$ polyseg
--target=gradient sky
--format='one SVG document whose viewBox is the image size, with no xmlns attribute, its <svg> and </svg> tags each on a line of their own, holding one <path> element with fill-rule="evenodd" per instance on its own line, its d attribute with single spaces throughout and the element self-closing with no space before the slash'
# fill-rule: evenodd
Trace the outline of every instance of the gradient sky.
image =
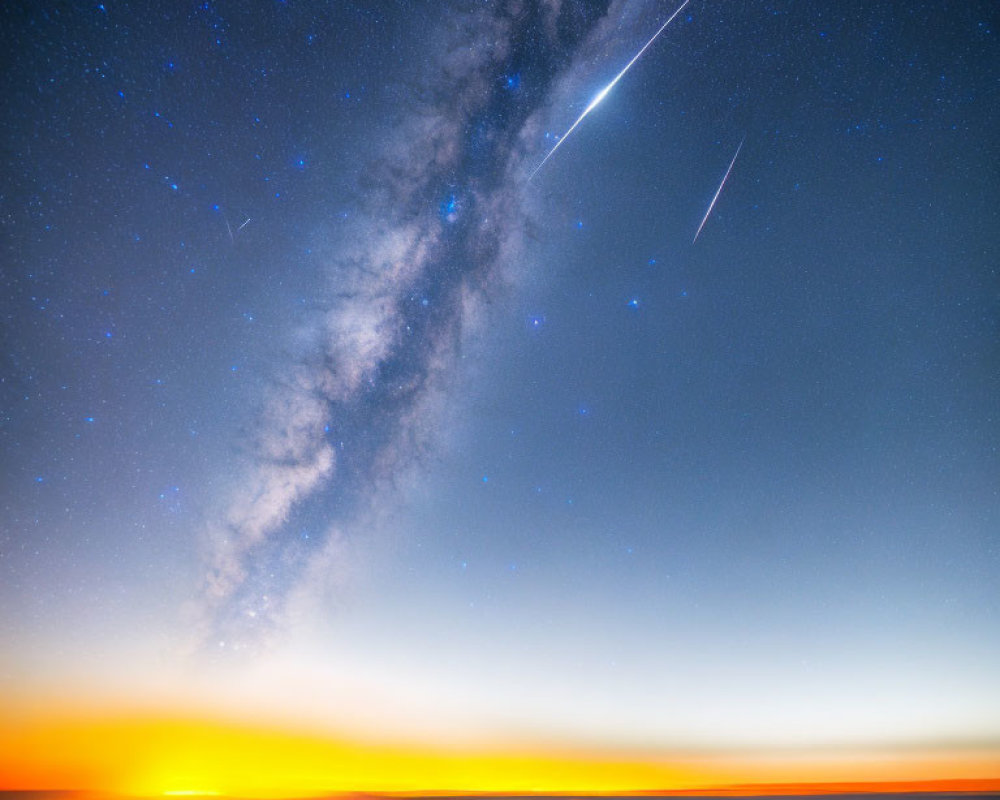
<svg viewBox="0 0 1000 800">
<path fill-rule="evenodd" d="M 434 744 L 531 742 L 612 752 L 1000 752 L 1000 369 L 998 4 L 692 0 L 530 181 L 530 174 L 582 112 L 678 6 L 658 1 L 106 3 L 9 2 L 0 10 L 2 85 L 0 461 L 0 699 L 29 722 L 78 704 L 105 712 L 166 709 L 326 731 L 355 740 Z M 691 242 L 741 140 L 742 150 L 695 244 Z"/>
</svg>

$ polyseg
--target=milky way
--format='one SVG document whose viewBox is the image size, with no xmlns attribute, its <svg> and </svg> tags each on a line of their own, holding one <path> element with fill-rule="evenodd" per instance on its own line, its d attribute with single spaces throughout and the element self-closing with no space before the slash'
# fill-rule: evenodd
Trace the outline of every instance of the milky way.
<svg viewBox="0 0 1000 800">
<path fill-rule="evenodd" d="M 329 292 L 322 315 L 301 335 L 308 343 L 297 361 L 277 371 L 258 426 L 256 451 L 241 486 L 209 534 L 208 572 L 196 630 L 208 649 L 241 649 L 265 641 L 282 628 L 290 591 L 309 591 L 309 581 L 331 582 L 349 537 L 359 535 L 357 521 L 386 500 L 395 479 L 433 443 L 449 376 L 461 344 L 463 331 L 480 313 L 481 304 L 508 281 L 508 269 L 522 254 L 526 217 L 521 196 L 525 158 L 536 153 L 528 139 L 551 77 L 607 9 L 598 4 L 553 3 L 532 7 L 514 3 L 495 12 L 472 11 L 456 14 L 438 35 L 434 58 L 430 59 L 384 152 L 363 172 L 364 197 L 347 241 L 340 245 L 329 269 Z M 307 501 L 322 505 L 324 534 L 304 543 L 287 525 Z"/>
</svg>

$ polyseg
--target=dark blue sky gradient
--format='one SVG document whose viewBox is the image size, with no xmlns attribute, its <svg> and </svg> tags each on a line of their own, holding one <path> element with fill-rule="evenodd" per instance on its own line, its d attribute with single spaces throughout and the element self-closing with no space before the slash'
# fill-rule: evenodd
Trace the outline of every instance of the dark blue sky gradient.
<svg viewBox="0 0 1000 800">
<path fill-rule="evenodd" d="M 529 183 L 526 176 L 674 8 L 655 2 L 486 4 L 210 2 L 202 4 L 11 3 L 0 12 L 3 48 L 0 320 L 0 668 L 8 682 L 115 681 L 102 664 L 114 652 L 125 694 L 188 659 L 235 675 L 275 657 L 383 680 L 402 720 L 418 697 L 471 731 L 515 730 L 645 745 L 996 743 L 1000 738 L 998 576 L 1000 395 L 997 10 L 995 3 L 692 2 Z M 737 146 L 746 141 L 697 243 L 691 240 Z"/>
</svg>

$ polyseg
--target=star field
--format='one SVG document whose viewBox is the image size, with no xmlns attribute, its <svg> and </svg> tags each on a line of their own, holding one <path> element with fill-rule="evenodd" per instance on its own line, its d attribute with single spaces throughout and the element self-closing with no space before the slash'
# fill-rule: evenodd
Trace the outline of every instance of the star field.
<svg viewBox="0 0 1000 800">
<path fill-rule="evenodd" d="M 428 737 L 540 735 L 548 740 L 646 748 L 947 747 L 1000 743 L 998 580 L 1000 384 L 998 246 L 998 18 L 994 3 L 690 2 L 624 75 L 620 71 L 677 8 L 651 0 L 417 3 L 415 2 L 12 3 L 0 10 L 3 49 L 0 316 L 0 693 L 43 699 L 52 686 L 102 687 L 125 705 L 166 685 L 197 694 L 179 675 L 200 674 L 212 703 L 239 705 L 234 687 L 269 669 L 324 676 L 317 706 L 291 694 L 296 677 L 258 687 L 258 709 L 411 735 L 428 715 Z M 348 700 L 370 693 L 379 709 L 368 720 Z"/>
</svg>

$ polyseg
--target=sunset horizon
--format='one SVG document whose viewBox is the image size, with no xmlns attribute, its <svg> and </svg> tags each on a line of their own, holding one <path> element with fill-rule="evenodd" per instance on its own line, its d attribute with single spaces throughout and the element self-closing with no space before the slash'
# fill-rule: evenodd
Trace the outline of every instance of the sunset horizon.
<svg viewBox="0 0 1000 800">
<path fill-rule="evenodd" d="M 438 796 L 756 796 L 928 792 L 1000 792 L 995 748 L 918 747 L 881 749 L 809 748 L 675 749 L 651 753 L 648 748 L 600 747 L 536 741 L 502 745 L 420 744 L 403 740 L 376 742 L 278 724 L 146 712 L 35 719 L 25 725 L 5 720 L 0 729 L 0 790 L 69 793 L 133 798 L 190 795 L 264 799 L 333 796 L 433 797 Z"/>
<path fill-rule="evenodd" d="M 982 796 L 1000 793 L 1000 1 L 968 0 L 7 0 L 0 12 L 0 240 L 0 793 L 0 800 L 204 797 L 264 800 L 461 797 Z"/>
<path fill-rule="evenodd" d="M 0 789 L 0 797 L 34 798 L 41 800 L 119 798 L 123 800 L 149 800 L 166 797 L 217 798 L 224 800 L 357 800 L 384 798 L 392 800 L 436 800 L 448 798 L 496 798 L 500 800 L 520 798 L 639 798 L 662 797 L 687 798 L 762 797 L 830 797 L 860 798 L 884 795 L 917 800 L 1000 796 L 1000 779 L 959 778 L 924 781 L 890 781 L 823 783 L 731 784 L 700 788 L 598 792 L 565 790 L 553 791 L 504 793 L 485 790 L 461 791 L 434 791 L 362 792 L 348 791 L 305 794 L 230 794 L 208 790 L 171 790 L 156 794 L 136 794 L 95 790 L 39 789 Z"/>
</svg>

